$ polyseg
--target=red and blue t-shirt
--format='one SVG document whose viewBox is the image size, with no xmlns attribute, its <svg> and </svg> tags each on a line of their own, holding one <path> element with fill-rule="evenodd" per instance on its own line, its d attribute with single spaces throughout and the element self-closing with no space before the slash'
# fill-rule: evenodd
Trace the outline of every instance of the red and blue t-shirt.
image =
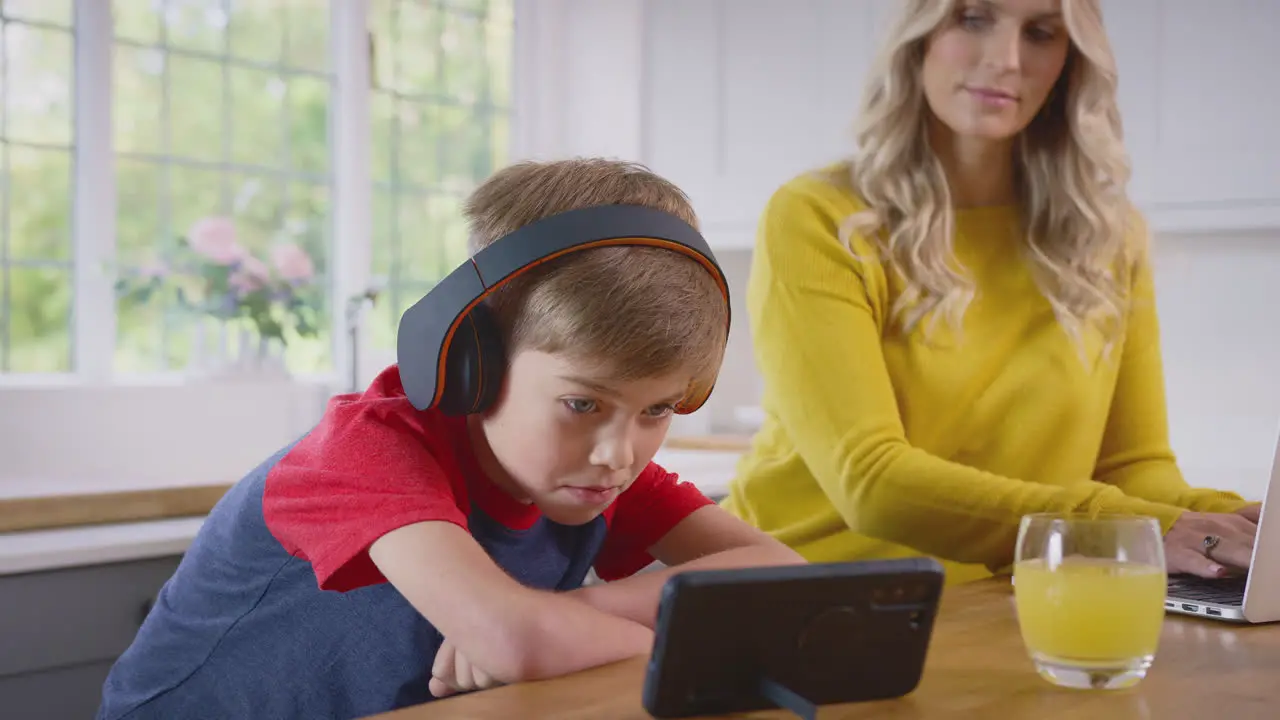
<svg viewBox="0 0 1280 720">
<path fill-rule="evenodd" d="M 334 397 L 320 423 L 300 440 L 271 457 L 241 480 L 214 508 L 128 650 L 118 660 L 106 682 L 98 719 L 200 717 L 273 718 L 357 717 L 431 700 L 426 683 L 442 636 L 389 585 L 368 557 L 367 549 L 381 534 L 422 520 L 452 522 L 468 530 L 500 567 L 525 585 L 558 592 L 579 587 L 592 567 L 606 581 L 628 576 L 653 562 L 647 550 L 689 513 L 711 503 L 698 489 L 651 463 L 601 516 L 581 526 L 559 525 L 542 516 L 535 506 L 513 500 L 483 475 L 472 452 L 464 419 L 417 411 L 407 402 L 395 366 L 383 372 L 365 393 Z"/>
</svg>

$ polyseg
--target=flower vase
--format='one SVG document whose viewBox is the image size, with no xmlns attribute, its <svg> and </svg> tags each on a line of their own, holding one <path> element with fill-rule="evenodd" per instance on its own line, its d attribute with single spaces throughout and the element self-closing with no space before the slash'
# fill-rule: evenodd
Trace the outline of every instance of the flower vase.
<svg viewBox="0 0 1280 720">
<path fill-rule="evenodd" d="M 259 336 L 247 327 L 233 327 L 225 320 L 214 324 L 211 343 L 209 328 L 203 324 L 197 327 L 193 357 L 190 374 L 199 379 L 218 381 L 245 381 L 286 380 L 290 377 L 284 359 L 284 347 L 282 341 Z"/>
</svg>

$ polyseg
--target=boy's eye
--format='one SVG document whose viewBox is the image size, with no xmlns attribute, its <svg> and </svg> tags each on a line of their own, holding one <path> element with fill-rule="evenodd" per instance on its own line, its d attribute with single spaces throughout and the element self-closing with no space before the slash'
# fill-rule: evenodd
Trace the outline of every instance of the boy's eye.
<svg viewBox="0 0 1280 720">
<path fill-rule="evenodd" d="M 587 414 L 595 411 L 596 407 L 595 401 L 589 399 L 579 398 L 572 398 L 563 400 L 565 407 L 572 412 L 578 414 Z"/>
<path fill-rule="evenodd" d="M 652 418 L 657 418 L 664 417 L 674 412 L 674 407 L 669 404 L 660 404 L 648 407 L 646 410 L 646 414 Z"/>
</svg>

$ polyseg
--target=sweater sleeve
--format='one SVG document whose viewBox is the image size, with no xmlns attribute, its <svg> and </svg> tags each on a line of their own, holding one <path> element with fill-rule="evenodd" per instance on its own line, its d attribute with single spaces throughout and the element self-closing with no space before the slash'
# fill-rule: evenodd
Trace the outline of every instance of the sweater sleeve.
<svg viewBox="0 0 1280 720">
<path fill-rule="evenodd" d="M 1129 313 L 1116 386 L 1095 473 L 1095 479 L 1114 485 L 1129 495 L 1200 512 L 1234 512 L 1248 503 L 1239 496 L 1232 493 L 1190 487 L 1180 472 L 1168 439 L 1166 402 L 1153 272 L 1149 259 L 1144 255 L 1136 264 L 1132 275 Z"/>
<path fill-rule="evenodd" d="M 1018 525 L 1023 514 L 1045 511 L 1117 512 L 1155 516 L 1167 530 L 1182 510 L 1126 495 L 1117 486 L 1085 479 L 1066 488 L 1000 476 L 931 455 L 907 442 L 881 346 L 881 333 L 870 297 L 880 297 L 882 279 L 862 260 L 874 251 L 863 239 L 852 252 L 838 240 L 838 211 L 816 190 L 790 184 L 777 191 L 765 209 L 757 241 L 757 271 L 747 292 L 756 358 L 773 400 L 771 408 L 828 499 L 852 530 L 950 560 L 1004 567 L 1012 560 Z"/>
</svg>

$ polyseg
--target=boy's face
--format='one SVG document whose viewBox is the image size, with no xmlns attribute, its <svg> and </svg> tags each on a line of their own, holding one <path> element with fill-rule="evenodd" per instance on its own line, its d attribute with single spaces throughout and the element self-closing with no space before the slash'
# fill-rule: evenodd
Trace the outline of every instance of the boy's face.
<svg viewBox="0 0 1280 720">
<path fill-rule="evenodd" d="M 565 356 L 530 350 L 514 354 L 502 393 L 493 410 L 477 421 L 482 431 L 477 449 L 482 465 L 496 483 L 518 500 L 535 503 L 546 517 L 561 524 L 581 525 L 594 519 L 630 485 L 651 460 L 664 439 L 675 403 L 685 395 L 690 378 L 683 374 L 624 382 L 601 376 L 597 368 Z"/>
</svg>

